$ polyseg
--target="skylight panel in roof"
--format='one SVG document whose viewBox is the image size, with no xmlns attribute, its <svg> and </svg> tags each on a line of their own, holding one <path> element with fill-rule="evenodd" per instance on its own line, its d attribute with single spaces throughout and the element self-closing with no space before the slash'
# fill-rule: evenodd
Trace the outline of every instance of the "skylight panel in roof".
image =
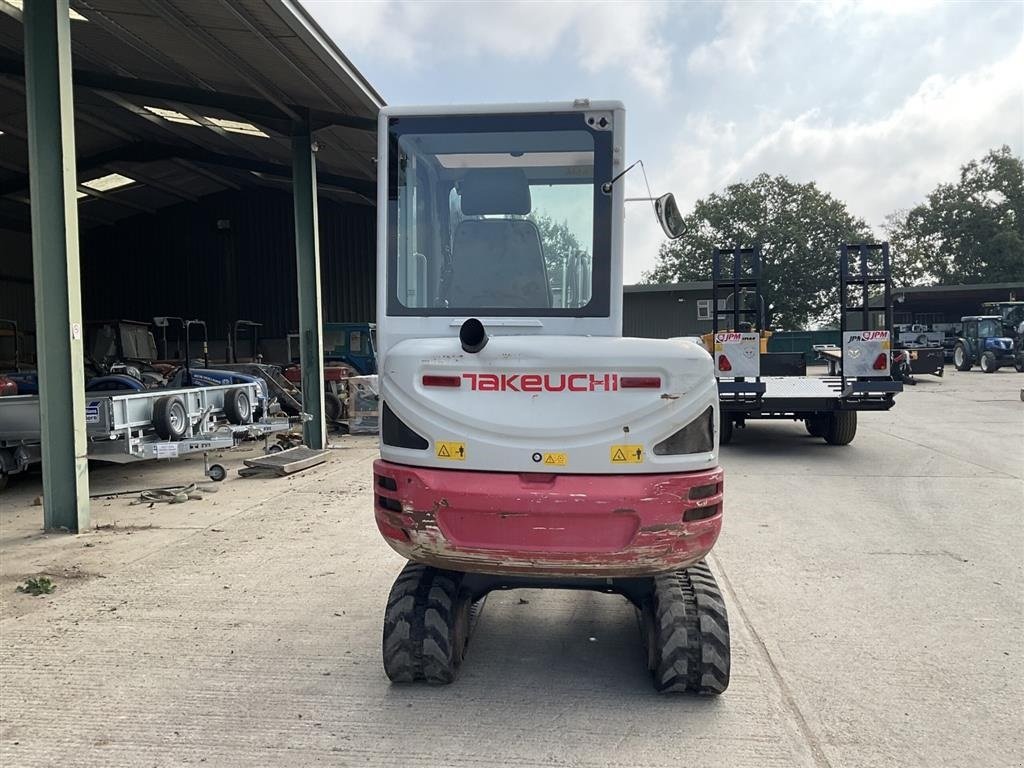
<svg viewBox="0 0 1024 768">
<path fill-rule="evenodd" d="M 107 192 L 136 182 L 133 179 L 117 173 L 112 173 L 107 175 L 87 181 L 81 183 L 81 186 L 87 187 L 99 192 Z"/>
<path fill-rule="evenodd" d="M 196 126 L 200 126 L 200 123 L 181 112 L 175 110 L 159 107 L 144 105 L 145 110 L 155 115 L 171 122 Z"/>
<path fill-rule="evenodd" d="M 206 116 L 206 120 L 226 131 L 247 135 L 268 138 L 269 136 L 255 125 L 251 123 L 242 121 Z"/>
</svg>

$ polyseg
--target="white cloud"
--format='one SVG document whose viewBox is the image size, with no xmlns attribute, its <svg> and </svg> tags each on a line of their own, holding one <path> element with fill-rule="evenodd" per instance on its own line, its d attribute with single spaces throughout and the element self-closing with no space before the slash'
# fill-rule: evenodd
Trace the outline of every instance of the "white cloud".
<svg viewBox="0 0 1024 768">
<path fill-rule="evenodd" d="M 1024 149 L 1024 87 L 1019 74 L 1024 70 L 1024 43 L 1019 44 L 1004 60 L 954 77 L 930 76 L 900 105 L 877 119 L 839 124 L 817 109 L 778 122 L 761 132 L 743 149 L 731 124 L 717 123 L 706 116 L 689 118 L 668 169 L 658 179 L 659 188 L 675 191 L 684 214 L 699 199 L 733 182 L 747 180 L 761 172 L 786 175 L 798 182 L 815 181 L 820 187 L 847 203 L 850 210 L 878 229 L 887 213 L 919 203 L 938 183 L 956 180 L 959 166 L 1006 142 L 1018 154 Z M 642 216 L 627 215 L 627 281 L 634 281 L 653 266 L 661 236 L 656 223 Z"/>
<path fill-rule="evenodd" d="M 659 98 L 666 93 L 672 49 L 659 30 L 670 9 L 669 5 L 640 3 L 490 2 L 352 2 L 340 3 L 327 0 L 303 0 L 305 4 L 341 48 L 349 53 L 368 55 L 414 70 L 448 67 L 454 60 L 460 66 L 474 66 L 473 60 L 545 61 L 570 46 L 579 67 L 590 75 L 622 68 L 645 92 Z"/>
<path fill-rule="evenodd" d="M 764 3 L 742 2 L 737 0 L 723 4 L 717 35 L 714 39 L 695 48 L 688 57 L 687 64 L 690 72 L 707 73 L 734 71 L 749 74 L 758 71 L 762 55 L 773 37 L 792 22 L 800 11 L 800 7 L 791 3 Z"/>
</svg>

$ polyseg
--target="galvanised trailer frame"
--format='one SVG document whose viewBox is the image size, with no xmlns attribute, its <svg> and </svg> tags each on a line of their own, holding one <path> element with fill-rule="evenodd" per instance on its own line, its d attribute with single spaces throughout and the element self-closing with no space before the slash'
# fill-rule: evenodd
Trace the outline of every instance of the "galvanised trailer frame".
<svg viewBox="0 0 1024 768">
<path fill-rule="evenodd" d="M 175 458 L 189 454 L 230 448 L 243 438 L 257 438 L 289 428 L 289 419 L 266 417 L 234 423 L 228 420 L 227 398 L 237 396 L 239 390 L 247 396 L 251 405 L 257 403 L 261 393 L 257 383 L 124 393 L 86 393 L 87 456 L 91 459 L 114 463 L 129 463 L 142 460 Z M 22 472 L 40 460 L 40 423 L 39 398 L 35 396 L 0 397 L 0 485 L 5 484 L 8 475 Z M 168 399 L 182 403 L 184 423 L 181 436 L 173 439 L 161 437 L 154 426 L 154 413 L 159 401 Z M 215 464 L 206 466 L 206 474 L 215 480 L 223 480 L 225 473 L 222 466 Z"/>
</svg>

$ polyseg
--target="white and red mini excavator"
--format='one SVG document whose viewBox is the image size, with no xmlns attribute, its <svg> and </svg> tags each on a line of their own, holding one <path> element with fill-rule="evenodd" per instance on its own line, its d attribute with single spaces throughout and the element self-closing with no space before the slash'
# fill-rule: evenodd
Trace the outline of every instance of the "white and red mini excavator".
<svg viewBox="0 0 1024 768">
<path fill-rule="evenodd" d="M 374 465 L 375 518 L 382 536 L 409 562 L 394 583 L 383 622 L 384 671 L 395 682 L 451 683 L 463 659 L 475 616 L 488 592 L 512 587 L 587 589 L 621 594 L 636 606 L 655 686 L 659 691 L 719 694 L 728 686 L 731 659 L 725 602 L 704 559 L 719 536 L 723 509 L 723 473 L 718 464 L 718 393 L 710 355 L 694 342 L 622 338 L 623 207 L 624 107 L 618 102 L 577 101 L 572 103 L 383 109 L 379 124 L 378 263 L 378 343 L 381 407 L 381 457 Z M 652 202 L 668 236 L 680 235 L 681 217 L 671 194 Z"/>
</svg>

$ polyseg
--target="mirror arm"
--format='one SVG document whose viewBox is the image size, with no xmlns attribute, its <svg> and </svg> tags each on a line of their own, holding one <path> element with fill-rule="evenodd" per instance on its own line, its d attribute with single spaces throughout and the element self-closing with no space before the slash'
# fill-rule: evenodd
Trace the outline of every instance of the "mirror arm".
<svg viewBox="0 0 1024 768">
<path fill-rule="evenodd" d="M 601 189 L 604 194 L 611 194 L 614 183 L 616 182 L 637 165 L 642 164 L 642 160 L 637 160 L 621 172 L 615 176 L 609 181 L 602 184 Z"/>
</svg>

